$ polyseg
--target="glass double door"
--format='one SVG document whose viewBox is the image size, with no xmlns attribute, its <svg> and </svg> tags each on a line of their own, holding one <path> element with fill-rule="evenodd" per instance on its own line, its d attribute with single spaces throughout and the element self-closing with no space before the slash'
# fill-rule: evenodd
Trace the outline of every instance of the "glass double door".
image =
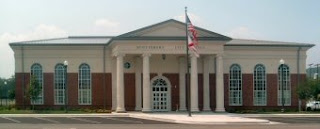
<svg viewBox="0 0 320 129">
<path fill-rule="evenodd" d="M 168 84 L 165 80 L 161 79 L 157 79 L 152 82 L 152 95 L 153 99 L 152 104 L 153 111 L 168 111 L 169 102 L 168 99 L 169 101 L 168 95 L 169 97 L 168 90 Z"/>
</svg>

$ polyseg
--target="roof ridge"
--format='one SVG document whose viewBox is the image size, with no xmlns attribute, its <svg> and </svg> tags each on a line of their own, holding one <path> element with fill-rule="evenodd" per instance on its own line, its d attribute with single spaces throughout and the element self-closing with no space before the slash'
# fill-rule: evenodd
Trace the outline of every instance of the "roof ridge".
<svg viewBox="0 0 320 129">
<path fill-rule="evenodd" d="M 68 36 L 68 38 L 112 38 L 117 36 Z"/>
<path fill-rule="evenodd" d="M 312 44 L 310 43 L 304 43 L 300 42 L 286 41 L 273 40 L 269 40 L 257 39 L 245 39 L 233 38 L 233 40 L 241 40 L 252 41 L 256 41 L 260 42 L 258 41 L 263 42 L 275 42 L 282 43 L 280 42 L 285 43 L 290 43 L 305 44 Z"/>
<path fill-rule="evenodd" d="M 62 39 L 66 39 L 69 37 L 63 37 L 65 38 L 60 37 L 62 38 L 52 38 L 44 39 L 34 40 L 20 41 L 8 43 L 11 44 L 21 43 L 28 42 L 37 42 L 42 41 L 55 40 Z"/>
</svg>

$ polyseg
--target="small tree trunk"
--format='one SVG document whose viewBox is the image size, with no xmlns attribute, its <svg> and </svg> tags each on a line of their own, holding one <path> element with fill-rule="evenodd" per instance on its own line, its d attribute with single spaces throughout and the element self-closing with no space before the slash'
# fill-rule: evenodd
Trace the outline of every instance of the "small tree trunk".
<svg viewBox="0 0 320 129">
<path fill-rule="evenodd" d="M 34 110 L 34 106 L 35 100 L 33 100 L 32 109 L 33 112 Z"/>
</svg>

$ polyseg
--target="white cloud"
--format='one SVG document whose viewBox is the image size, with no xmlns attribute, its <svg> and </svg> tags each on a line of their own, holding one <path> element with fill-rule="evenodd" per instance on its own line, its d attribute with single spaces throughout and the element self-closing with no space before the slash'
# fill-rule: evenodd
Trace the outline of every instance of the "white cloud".
<svg viewBox="0 0 320 129">
<path fill-rule="evenodd" d="M 119 24 L 118 22 L 113 21 L 106 19 L 99 19 L 95 21 L 95 25 L 98 27 L 111 28 L 117 27 Z"/>
<path fill-rule="evenodd" d="M 231 30 L 231 31 L 227 33 L 227 35 L 233 38 L 237 38 L 250 39 L 256 39 L 261 37 L 259 36 L 258 35 L 258 34 L 252 30 L 246 27 L 242 26 L 235 28 Z"/>
<path fill-rule="evenodd" d="M 31 31 L 20 33 L 15 34 L 13 33 L 4 33 L 0 35 L 0 61 L 1 59 L 0 68 L 0 77 L 4 77 L 7 78 L 14 74 L 14 68 L 15 64 L 14 63 L 14 54 L 10 47 L 9 48 L 9 43 L 12 42 L 30 40 L 42 39 L 49 38 L 66 37 L 68 33 L 64 30 L 56 26 L 52 25 L 41 24 L 37 26 Z"/>
<path fill-rule="evenodd" d="M 94 22 L 94 27 L 92 32 L 91 33 L 99 34 L 102 35 L 112 35 L 119 34 L 120 31 L 119 28 L 120 23 L 116 21 L 111 20 L 103 18 L 101 19 L 99 19 Z"/>
<path fill-rule="evenodd" d="M 188 13 L 188 16 L 193 24 L 197 26 L 203 26 L 204 25 L 204 21 L 198 16 L 192 13 Z M 177 21 L 185 22 L 185 14 L 180 14 L 182 15 L 174 16 L 174 19 L 179 20 Z"/>
</svg>

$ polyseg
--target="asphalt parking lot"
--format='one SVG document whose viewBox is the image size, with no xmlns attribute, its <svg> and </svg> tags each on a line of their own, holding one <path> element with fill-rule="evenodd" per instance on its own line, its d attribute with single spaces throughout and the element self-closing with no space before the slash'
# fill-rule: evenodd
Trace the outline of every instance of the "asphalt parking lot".
<svg viewBox="0 0 320 129">
<path fill-rule="evenodd" d="M 3 123 L 31 124 L 175 124 L 173 123 L 159 121 L 142 119 L 127 117 L 0 117 L 0 124 Z"/>
<path fill-rule="evenodd" d="M 273 122 L 277 122 L 291 124 L 312 124 L 310 123 L 315 124 L 320 124 L 320 117 L 251 117 L 249 118 L 265 119 Z"/>
</svg>

